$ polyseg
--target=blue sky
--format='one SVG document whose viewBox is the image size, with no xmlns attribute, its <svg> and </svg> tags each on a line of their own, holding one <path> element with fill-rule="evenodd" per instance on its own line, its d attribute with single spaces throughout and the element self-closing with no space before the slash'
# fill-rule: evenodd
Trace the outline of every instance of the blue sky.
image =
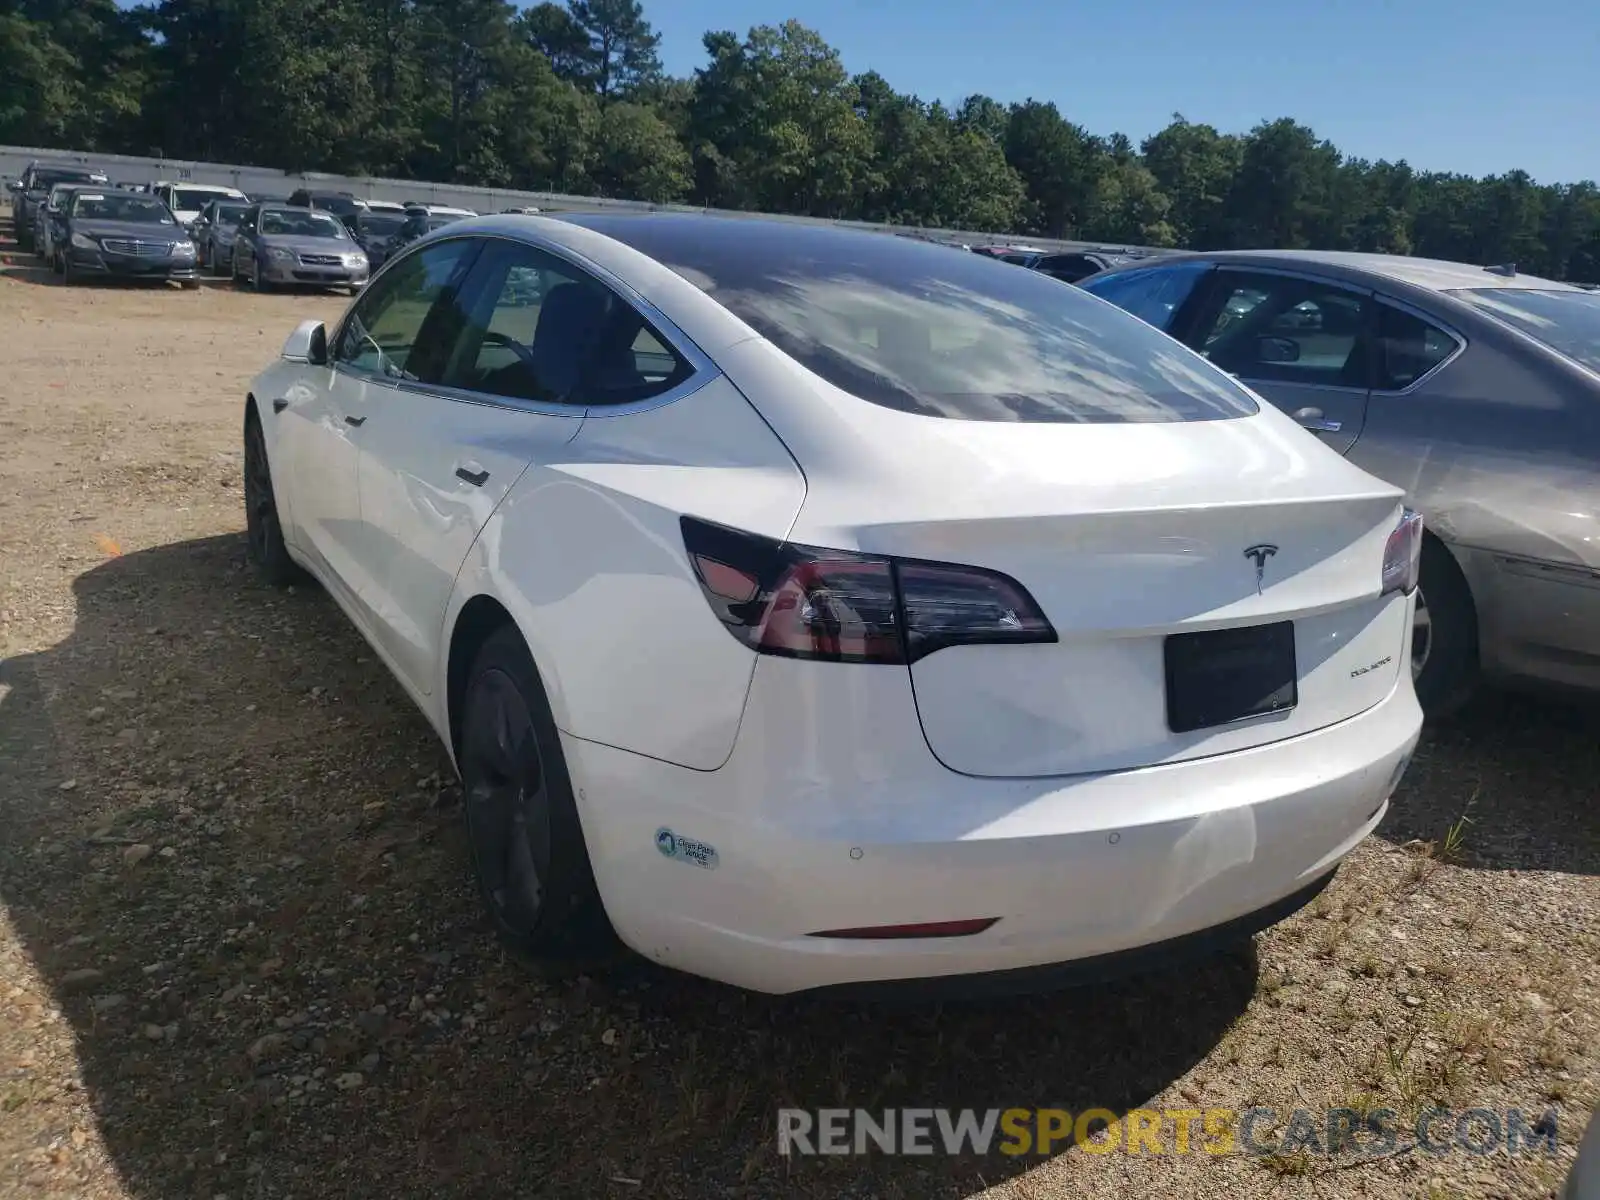
<svg viewBox="0 0 1600 1200">
<path fill-rule="evenodd" d="M 1066 116 L 1096 133 L 1126 132 L 1136 142 L 1168 123 L 1173 112 L 1230 131 L 1245 131 L 1261 119 L 1291 115 L 1353 156 L 1408 160 L 1414 167 L 1483 175 L 1521 167 L 1544 183 L 1600 178 L 1600 0 L 1241 0 L 806 0 L 644 0 L 646 14 L 661 35 L 664 66 L 684 76 L 706 63 L 701 37 L 710 28 L 745 33 L 751 26 L 798 17 L 837 48 L 852 73 L 876 69 L 897 89 L 952 102 L 977 91 L 1007 102 L 1029 98 L 1054 101 Z"/>
<path fill-rule="evenodd" d="M 644 0 L 646 15 L 662 35 L 663 62 L 673 74 L 686 74 L 706 62 L 700 39 L 706 29 L 735 30 L 796 17 L 828 39 L 853 73 L 874 68 L 899 90 L 950 101 L 980 91 L 1007 102 L 1031 97 L 1055 102 L 1065 115 L 1095 133 L 1125 132 L 1136 141 L 1166 124 L 1174 111 L 1229 131 L 1244 131 L 1263 118 L 1294 116 L 1353 156 L 1405 158 L 1417 168 L 1487 174 L 1521 167 L 1544 183 L 1600 178 L 1600 0 L 1296 0 L 1278 4 L 1235 0 L 807 0 Z"/>
</svg>

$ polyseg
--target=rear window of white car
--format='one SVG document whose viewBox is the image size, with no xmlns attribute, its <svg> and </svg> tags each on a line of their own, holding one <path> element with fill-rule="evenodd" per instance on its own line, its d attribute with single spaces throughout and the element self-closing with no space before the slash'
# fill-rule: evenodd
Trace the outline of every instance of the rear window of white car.
<svg viewBox="0 0 1600 1200">
<path fill-rule="evenodd" d="M 1258 411 L 1254 398 L 1230 377 L 1144 322 L 1051 277 L 920 240 L 820 226 L 696 216 L 583 214 L 566 218 L 623 242 L 679 272 L 819 377 L 865 400 L 902 411 L 962 420 L 1091 423 L 1208 421 L 1248 416 Z"/>
</svg>

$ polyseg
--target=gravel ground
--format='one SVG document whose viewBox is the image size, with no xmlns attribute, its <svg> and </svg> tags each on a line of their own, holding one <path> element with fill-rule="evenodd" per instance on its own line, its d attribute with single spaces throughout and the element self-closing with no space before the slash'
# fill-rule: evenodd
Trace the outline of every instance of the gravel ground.
<svg viewBox="0 0 1600 1200">
<path fill-rule="evenodd" d="M 1600 724 L 1592 707 L 1499 696 L 1428 737 L 1387 821 L 1313 906 L 1236 953 L 1191 970 L 1042 998 L 964 1007 L 865 1007 L 759 998 L 636 965 L 581 977 L 538 977 L 501 955 L 474 907 L 454 785 L 431 733 L 330 602 L 313 588 L 278 594 L 257 584 L 243 562 L 239 443 L 243 386 L 300 316 L 336 317 L 344 299 L 99 286 L 69 289 L 0 244 L 0 1194 L 99 1197 L 724 1196 L 1051 1197 L 1074 1195 L 1553 1196 L 1600 1092 Z M 1275 1107 L 1511 1107 L 1557 1114 L 1556 1155 L 1387 1154 L 1092 1154 L 1083 1146 L 1035 1157 L 779 1159 L 774 1110 L 779 1106 Z"/>
</svg>

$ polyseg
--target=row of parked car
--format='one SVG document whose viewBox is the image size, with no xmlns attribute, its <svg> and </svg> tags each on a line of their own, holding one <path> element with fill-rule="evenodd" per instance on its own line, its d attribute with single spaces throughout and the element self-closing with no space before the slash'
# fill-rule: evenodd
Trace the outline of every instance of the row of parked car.
<svg viewBox="0 0 1600 1200">
<path fill-rule="evenodd" d="M 19 245 L 42 258 L 67 279 L 95 275 L 166 279 L 197 288 L 201 271 L 227 275 L 263 288 L 281 283 L 360 288 L 379 266 L 402 247 L 449 222 L 477 215 L 470 209 L 359 198 L 345 192 L 301 188 L 286 196 L 250 195 L 229 186 L 160 180 L 146 183 L 116 182 L 96 168 L 33 163 L 11 187 L 13 217 Z"/>
</svg>

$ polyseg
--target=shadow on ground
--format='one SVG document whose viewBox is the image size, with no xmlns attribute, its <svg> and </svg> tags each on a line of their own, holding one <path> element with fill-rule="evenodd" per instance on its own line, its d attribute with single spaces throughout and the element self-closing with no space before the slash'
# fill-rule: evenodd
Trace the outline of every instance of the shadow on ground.
<svg viewBox="0 0 1600 1200">
<path fill-rule="evenodd" d="M 76 580 L 77 625 L 61 645 L 0 664 L 0 897 L 66 1012 L 102 1135 L 131 1194 L 156 1200 L 187 1196 L 464 1196 L 963 1195 L 1029 1165 L 1002 1157 L 779 1160 L 774 1149 L 778 1105 L 1132 1107 L 1167 1087 L 1211 1050 L 1254 993 L 1256 966 L 1249 948 L 1185 972 L 1051 997 L 967 1007 L 889 1009 L 751 996 L 640 966 L 598 978 L 536 978 L 502 958 L 477 913 L 443 762 L 431 733 L 328 599 L 315 589 L 269 592 L 246 571 L 240 537 L 180 543 L 112 559 Z"/>
</svg>

